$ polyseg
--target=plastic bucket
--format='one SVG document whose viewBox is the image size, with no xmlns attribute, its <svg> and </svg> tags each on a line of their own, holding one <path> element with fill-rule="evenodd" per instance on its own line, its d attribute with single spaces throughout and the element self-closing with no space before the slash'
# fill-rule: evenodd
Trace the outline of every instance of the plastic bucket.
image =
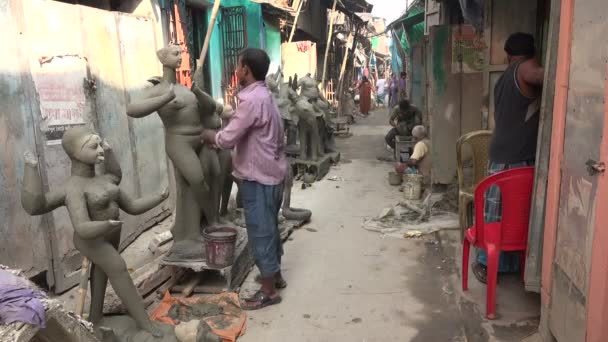
<svg viewBox="0 0 608 342">
<path fill-rule="evenodd" d="M 420 200 L 422 192 L 422 188 L 423 176 L 419 174 L 404 174 L 403 177 L 404 183 L 403 187 L 403 191 L 405 199 L 410 200 Z"/>
<path fill-rule="evenodd" d="M 393 186 L 397 186 L 402 184 L 402 181 L 403 179 L 401 174 L 394 172 L 389 172 L 388 177 L 389 184 Z"/>
<path fill-rule="evenodd" d="M 235 247 L 238 234 L 237 228 L 221 226 L 219 227 L 208 227 L 203 232 L 203 236 L 205 244 L 206 254 L 206 262 L 209 267 L 216 268 L 224 268 L 232 265 L 234 261 Z"/>
</svg>

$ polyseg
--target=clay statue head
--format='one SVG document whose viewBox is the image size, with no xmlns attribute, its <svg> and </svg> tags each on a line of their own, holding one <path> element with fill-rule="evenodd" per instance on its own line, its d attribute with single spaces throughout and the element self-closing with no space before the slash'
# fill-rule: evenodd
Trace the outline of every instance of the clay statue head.
<svg viewBox="0 0 608 342">
<path fill-rule="evenodd" d="M 317 82 L 309 75 L 307 75 L 299 80 L 300 86 L 301 86 L 301 90 L 300 94 L 303 96 L 307 97 L 309 99 L 317 99 L 318 97 L 318 93 Z"/>
<path fill-rule="evenodd" d="M 179 45 L 170 45 L 157 51 L 157 56 L 162 65 L 169 68 L 176 69 L 181 66 L 182 58 L 181 54 L 182 50 Z"/>
<path fill-rule="evenodd" d="M 78 161 L 84 164 L 91 165 L 98 163 L 102 163 L 104 160 L 104 150 L 102 144 L 103 141 L 97 133 L 86 127 L 75 127 L 67 130 L 65 132 L 62 139 L 62 146 L 66 153 L 72 161 Z"/>
<path fill-rule="evenodd" d="M 275 94 L 279 92 L 279 89 L 278 84 L 276 80 L 276 75 L 272 74 L 270 74 L 266 76 L 266 84 L 269 90 Z"/>
</svg>

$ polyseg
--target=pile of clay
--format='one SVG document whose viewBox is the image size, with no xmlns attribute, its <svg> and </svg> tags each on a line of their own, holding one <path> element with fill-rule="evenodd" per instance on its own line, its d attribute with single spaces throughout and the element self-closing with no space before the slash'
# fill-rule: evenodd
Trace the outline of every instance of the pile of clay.
<svg viewBox="0 0 608 342">
<path fill-rule="evenodd" d="M 187 322 L 193 320 L 201 320 L 209 317 L 216 316 L 224 314 L 224 309 L 218 305 L 206 303 L 202 303 L 189 305 L 185 305 L 180 303 L 176 303 L 169 309 L 168 316 L 172 319 L 181 322 Z"/>
</svg>

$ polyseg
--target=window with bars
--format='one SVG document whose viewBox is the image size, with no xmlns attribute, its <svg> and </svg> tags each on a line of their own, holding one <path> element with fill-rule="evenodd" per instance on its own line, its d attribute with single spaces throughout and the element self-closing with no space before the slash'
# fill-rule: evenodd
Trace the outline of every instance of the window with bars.
<svg viewBox="0 0 608 342">
<path fill-rule="evenodd" d="M 238 81 L 235 73 L 238 62 L 239 55 L 243 49 L 247 48 L 246 14 L 246 10 L 244 6 L 237 6 L 233 7 L 225 7 L 221 9 L 221 24 L 223 52 L 222 86 L 224 94 L 224 100 L 226 104 L 231 104 L 235 109 L 237 105 L 236 93 L 238 85 Z"/>
</svg>

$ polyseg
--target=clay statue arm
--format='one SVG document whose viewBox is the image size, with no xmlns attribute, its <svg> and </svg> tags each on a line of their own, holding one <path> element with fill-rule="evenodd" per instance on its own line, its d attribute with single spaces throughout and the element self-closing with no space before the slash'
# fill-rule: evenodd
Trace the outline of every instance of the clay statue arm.
<svg viewBox="0 0 608 342">
<path fill-rule="evenodd" d="M 31 215 L 41 215 L 49 212 L 61 206 L 65 203 L 65 195 L 63 191 L 52 191 L 45 193 L 43 188 L 42 181 L 38 172 L 38 161 L 34 155 L 28 151 L 24 153 L 25 162 L 25 166 L 23 184 L 21 195 L 22 206 L 27 213 Z"/>
<path fill-rule="evenodd" d="M 101 221 L 91 221 L 91 220 L 87 211 L 85 198 L 82 192 L 77 195 L 74 194 L 66 198 L 66 204 L 74 230 L 75 234 L 81 238 L 86 239 L 94 239 L 108 233 L 122 224 L 122 222 L 113 220 Z"/>
<path fill-rule="evenodd" d="M 175 98 L 175 93 L 172 84 L 166 93 L 159 95 L 150 97 L 129 103 L 127 107 L 127 115 L 131 117 L 137 118 L 141 118 L 151 114 L 158 110 L 171 101 Z"/>
<path fill-rule="evenodd" d="M 242 101 L 227 126 L 223 129 L 214 137 L 212 142 L 210 138 L 206 142 L 215 144 L 222 149 L 230 149 L 236 146 L 243 136 L 245 136 L 249 131 L 251 126 L 253 126 L 256 120 L 256 114 L 260 112 L 260 110 L 255 108 L 249 101 Z"/>
<path fill-rule="evenodd" d="M 200 113 L 207 113 L 212 114 L 216 112 L 216 107 L 217 105 L 214 99 L 210 95 L 206 93 L 201 89 L 198 86 L 194 85 L 191 90 L 195 95 L 198 101 Z"/>
<path fill-rule="evenodd" d="M 102 144 L 104 151 L 104 155 L 105 161 L 104 159 L 106 177 L 110 177 L 113 184 L 119 184 L 122 178 L 122 171 L 119 163 L 110 145 L 104 140 Z"/>
<path fill-rule="evenodd" d="M 155 207 L 168 198 L 169 194 L 169 190 L 165 189 L 161 194 L 142 197 L 143 198 L 134 199 L 129 195 L 121 189 L 120 194 L 119 203 L 119 207 L 124 211 L 129 214 L 133 215 L 137 215 L 142 214 L 150 210 Z"/>
</svg>

